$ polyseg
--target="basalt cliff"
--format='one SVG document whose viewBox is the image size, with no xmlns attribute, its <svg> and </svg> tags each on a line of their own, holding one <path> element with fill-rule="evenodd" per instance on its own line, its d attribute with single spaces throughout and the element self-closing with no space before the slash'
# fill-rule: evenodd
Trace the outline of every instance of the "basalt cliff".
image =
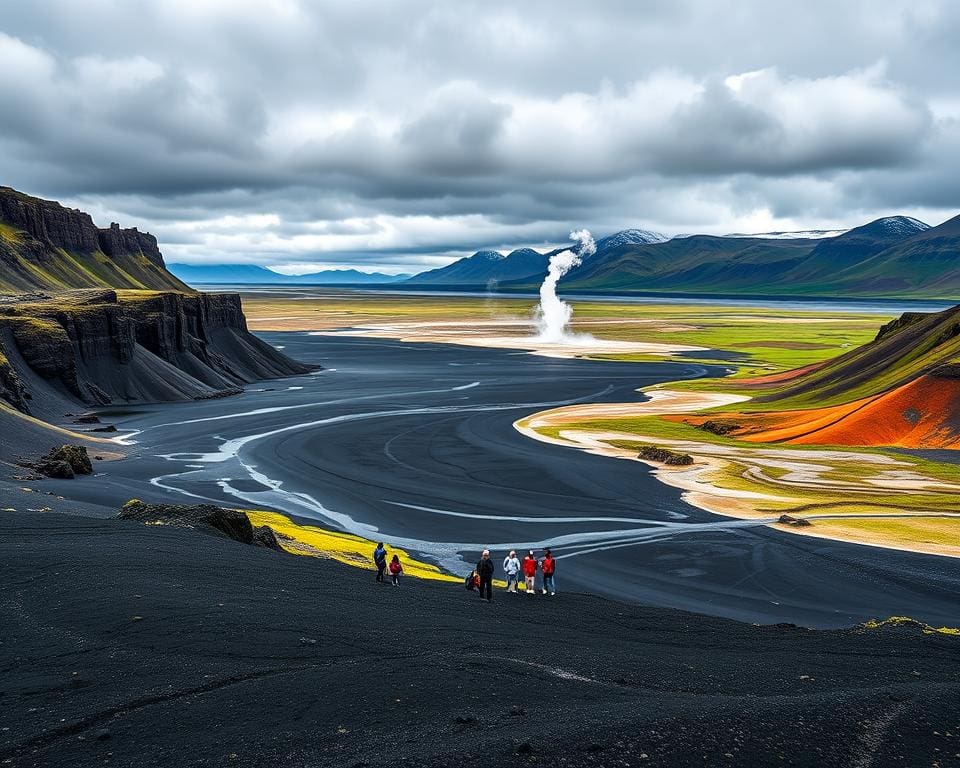
<svg viewBox="0 0 960 768">
<path fill-rule="evenodd" d="M 67 426 L 84 406 L 198 399 L 235 394 L 246 382 L 305 373 L 310 369 L 290 359 L 248 331 L 239 295 L 196 293 L 167 272 L 155 238 L 136 229 L 96 228 L 88 214 L 0 187 L 0 422 L 6 434 L 0 459 L 8 459 L 22 451 L 24 442 L 35 445 L 44 438 L 45 422 Z"/>
<path fill-rule="evenodd" d="M 0 187 L 0 291 L 61 290 L 98 287 L 113 288 L 191 291 L 191 289 L 167 271 L 156 238 L 135 228 L 122 229 L 115 223 L 108 228 L 97 228 L 89 214 L 62 206 L 58 203 L 29 196 L 7 187 Z"/>
</svg>

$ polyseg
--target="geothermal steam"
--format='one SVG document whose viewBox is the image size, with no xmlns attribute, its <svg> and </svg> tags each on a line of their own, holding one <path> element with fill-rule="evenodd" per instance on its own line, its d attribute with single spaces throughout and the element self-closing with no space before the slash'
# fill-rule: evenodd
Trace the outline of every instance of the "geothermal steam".
<svg viewBox="0 0 960 768">
<path fill-rule="evenodd" d="M 571 306 L 557 297 L 556 290 L 558 281 L 571 269 L 581 263 L 582 258 L 591 256 L 596 250 L 595 243 L 589 231 L 585 229 L 570 233 L 570 239 L 579 242 L 578 252 L 568 249 L 554 255 L 550 259 L 547 274 L 540 288 L 540 302 L 537 308 L 538 339 L 548 342 L 559 343 L 577 340 L 575 336 L 569 333 L 567 328 L 573 312 Z"/>
</svg>

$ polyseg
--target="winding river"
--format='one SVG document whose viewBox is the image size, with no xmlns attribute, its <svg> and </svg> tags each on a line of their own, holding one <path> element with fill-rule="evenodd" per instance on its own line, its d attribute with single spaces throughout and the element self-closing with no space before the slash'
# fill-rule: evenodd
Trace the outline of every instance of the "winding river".
<svg viewBox="0 0 960 768">
<path fill-rule="evenodd" d="M 558 589 L 588 591 L 622 599 L 757 622 L 789 622 L 818 627 L 844 626 L 873 617 L 904 614 L 935 623 L 955 625 L 960 617 L 960 559 L 920 555 L 790 535 L 757 522 L 718 517 L 685 504 L 676 490 L 656 481 L 642 463 L 610 459 L 525 438 L 511 426 L 516 419 L 550 407 L 583 402 L 622 402 L 637 398 L 636 388 L 667 380 L 718 374 L 700 365 L 677 363 L 625 363 L 548 358 L 510 350 L 291 333 L 267 333 L 262 336 L 296 358 L 325 366 L 315 374 L 250 386 L 241 396 L 172 406 L 158 405 L 105 413 L 133 447 L 134 459 L 109 465 L 99 487 L 120 502 L 137 494 L 178 503 L 205 501 L 232 506 L 268 508 L 412 550 L 454 572 L 463 573 L 484 546 L 495 550 L 553 547 L 559 556 Z"/>
</svg>

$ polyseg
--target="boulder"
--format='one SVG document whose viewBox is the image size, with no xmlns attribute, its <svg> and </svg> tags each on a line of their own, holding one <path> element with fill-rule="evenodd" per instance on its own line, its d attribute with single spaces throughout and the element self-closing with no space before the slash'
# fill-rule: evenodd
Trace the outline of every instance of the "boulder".
<svg viewBox="0 0 960 768">
<path fill-rule="evenodd" d="M 697 426 L 700 429 L 719 436 L 726 436 L 740 429 L 741 425 L 734 423 L 715 420 L 708 420 Z"/>
<path fill-rule="evenodd" d="M 58 479 L 74 479 L 75 473 L 70 464 L 65 461 L 59 460 L 48 460 L 44 459 L 33 465 L 36 470 L 47 477 Z"/>
<path fill-rule="evenodd" d="M 88 455 L 86 447 L 66 444 L 52 450 L 36 462 L 22 464 L 48 477 L 64 479 L 72 479 L 77 474 L 92 474 L 93 470 L 91 461 Z"/>
<path fill-rule="evenodd" d="M 795 527 L 803 527 L 813 525 L 810 521 L 804 518 L 798 518 L 787 514 L 783 514 L 778 518 L 778 523 L 789 525 Z"/>
<path fill-rule="evenodd" d="M 687 466 L 693 464 L 693 459 L 691 455 L 678 453 L 662 448 L 654 446 L 645 446 L 639 451 L 638 458 L 648 461 L 656 462 L 674 466 Z"/>
<path fill-rule="evenodd" d="M 281 545 L 273 529 L 268 526 L 265 525 L 254 528 L 253 533 L 253 539 L 252 543 L 257 546 L 278 551 L 285 551 Z"/>
</svg>

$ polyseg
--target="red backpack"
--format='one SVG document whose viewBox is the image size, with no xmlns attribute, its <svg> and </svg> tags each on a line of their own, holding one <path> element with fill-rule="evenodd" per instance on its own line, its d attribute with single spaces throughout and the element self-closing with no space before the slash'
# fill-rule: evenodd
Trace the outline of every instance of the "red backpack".
<svg viewBox="0 0 960 768">
<path fill-rule="evenodd" d="M 552 557 L 546 557 L 542 560 L 541 565 L 542 571 L 544 575 L 553 575 L 555 566 L 554 558 Z"/>
<path fill-rule="evenodd" d="M 532 577 L 536 575 L 537 563 L 535 558 L 528 556 L 523 560 L 523 571 L 526 577 Z"/>
</svg>

